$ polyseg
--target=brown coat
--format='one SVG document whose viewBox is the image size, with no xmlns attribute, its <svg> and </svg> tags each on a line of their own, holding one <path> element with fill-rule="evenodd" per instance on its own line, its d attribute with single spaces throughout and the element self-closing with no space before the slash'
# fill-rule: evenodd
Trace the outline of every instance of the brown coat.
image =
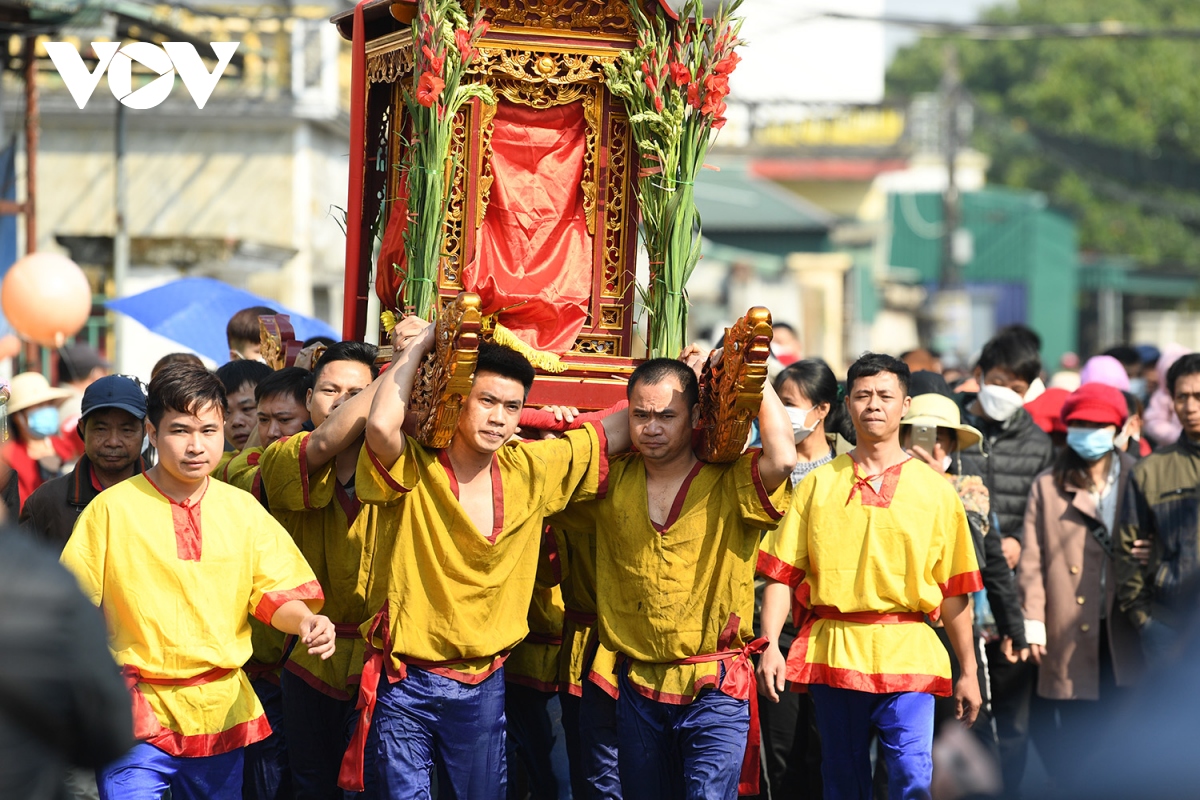
<svg viewBox="0 0 1200 800">
<path fill-rule="evenodd" d="M 1099 699 L 1101 602 L 1106 610 L 1108 640 L 1116 681 L 1120 687 L 1133 684 L 1142 669 L 1141 640 L 1126 615 L 1119 612 L 1114 604 L 1117 580 L 1112 556 L 1106 552 L 1091 530 L 1100 523 L 1090 492 L 1069 487 L 1060 492 L 1050 469 L 1040 474 L 1033 483 L 1024 521 L 1024 545 L 1017 571 L 1026 619 L 1046 623 L 1047 647 L 1039 670 L 1038 695 L 1052 699 Z M 1121 453 L 1115 529 L 1131 510 L 1129 481 L 1134 460 Z"/>
</svg>

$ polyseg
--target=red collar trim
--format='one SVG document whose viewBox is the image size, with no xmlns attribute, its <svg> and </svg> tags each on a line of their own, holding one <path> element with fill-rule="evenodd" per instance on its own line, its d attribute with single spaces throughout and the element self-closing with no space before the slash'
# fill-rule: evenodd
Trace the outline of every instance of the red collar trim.
<svg viewBox="0 0 1200 800">
<path fill-rule="evenodd" d="M 861 502 L 864 507 L 873 507 L 888 508 L 893 500 L 903 466 L 913 459 L 910 457 L 886 469 L 880 475 L 862 476 L 859 472 L 859 464 L 851 455 L 854 482 L 847 500 L 847 506 L 854 498 L 856 493 L 860 494 Z M 872 482 L 881 478 L 882 482 L 878 491 L 872 486 Z"/>
<path fill-rule="evenodd" d="M 494 453 L 490 465 L 490 473 L 492 485 L 493 509 L 493 528 L 490 536 L 484 536 L 491 545 L 495 543 L 504 526 L 504 505 L 503 486 L 498 461 L 498 456 Z M 448 477 L 452 491 L 456 499 L 459 499 L 459 483 L 446 449 L 437 451 L 439 461 L 442 465 Z"/>
<path fill-rule="evenodd" d="M 194 502 L 189 499 L 179 503 L 164 493 L 144 472 L 143 474 L 147 481 L 169 504 L 171 510 L 177 548 L 177 555 L 181 560 L 200 561 L 202 552 L 201 509 L 201 502 L 206 494 L 209 480 L 206 475 L 204 488 L 200 496 Z"/>
<path fill-rule="evenodd" d="M 681 513 L 691 484 L 706 463 L 702 461 L 697 461 L 678 490 L 667 519 L 662 525 L 655 523 L 651 518 L 651 523 L 655 530 L 661 534 L 665 533 L 668 529 L 674 525 Z M 648 500 L 648 477 L 646 484 L 647 494 L 647 515 L 649 519 Z"/>
</svg>

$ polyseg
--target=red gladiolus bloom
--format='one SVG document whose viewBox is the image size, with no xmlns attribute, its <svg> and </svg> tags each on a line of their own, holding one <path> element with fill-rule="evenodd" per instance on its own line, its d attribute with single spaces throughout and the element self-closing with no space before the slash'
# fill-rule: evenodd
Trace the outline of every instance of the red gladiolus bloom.
<svg viewBox="0 0 1200 800">
<path fill-rule="evenodd" d="M 457 29 L 454 34 L 457 47 L 464 61 L 469 61 L 469 56 L 473 51 L 471 34 L 467 30 Z"/>
<path fill-rule="evenodd" d="M 654 78 L 648 75 L 645 79 L 645 83 L 648 90 L 652 93 L 657 93 L 657 84 Z"/>
<path fill-rule="evenodd" d="M 656 110 L 658 113 L 662 113 L 664 106 L 664 102 L 660 96 L 655 96 L 654 101 Z"/>
<path fill-rule="evenodd" d="M 719 109 L 723 107 L 724 105 L 720 96 L 713 92 L 708 92 L 705 97 L 703 104 L 700 109 L 701 113 L 707 115 L 716 115 Z"/>
<path fill-rule="evenodd" d="M 471 33 L 472 37 L 476 40 L 485 36 L 490 29 L 490 23 L 485 19 L 480 18 L 474 26 Z"/>
<path fill-rule="evenodd" d="M 692 83 L 688 85 L 687 97 L 687 101 L 689 105 L 699 110 L 702 105 L 699 95 L 699 88 L 697 83 Z"/>
<path fill-rule="evenodd" d="M 675 84 L 681 87 L 687 85 L 691 79 L 691 73 L 687 65 L 673 61 L 670 65 L 671 77 Z"/>
<path fill-rule="evenodd" d="M 725 116 L 715 117 L 712 123 L 712 130 L 721 130 L 725 125 L 727 121 Z"/>
<path fill-rule="evenodd" d="M 729 75 L 734 71 L 737 65 L 741 60 L 740 56 L 735 52 L 731 52 L 714 65 L 714 71 L 719 74 L 724 75 Z"/>
<path fill-rule="evenodd" d="M 434 105 L 443 90 L 445 86 L 445 81 L 441 78 L 429 72 L 424 72 L 419 79 L 416 95 L 417 101 L 423 106 L 428 108 Z"/>
<path fill-rule="evenodd" d="M 704 80 L 704 87 L 708 93 L 717 94 L 723 97 L 729 93 L 729 80 L 727 76 L 722 74 L 710 74 Z"/>
</svg>

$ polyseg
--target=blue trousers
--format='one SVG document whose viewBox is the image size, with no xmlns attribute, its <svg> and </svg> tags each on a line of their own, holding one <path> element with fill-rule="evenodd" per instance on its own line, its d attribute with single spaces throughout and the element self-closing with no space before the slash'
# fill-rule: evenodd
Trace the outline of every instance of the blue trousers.
<svg viewBox="0 0 1200 800">
<path fill-rule="evenodd" d="M 552 756 L 555 740 L 555 733 L 547 706 L 556 695 L 519 684 L 507 683 L 505 689 L 505 714 L 507 726 L 507 754 L 509 794 L 515 797 L 518 790 L 524 788 L 530 800 L 558 800 L 558 783 L 554 771 Z"/>
<path fill-rule="evenodd" d="M 748 701 L 738 700 L 713 689 L 702 690 L 689 704 L 673 704 L 650 700 L 633 689 L 626 675 L 622 670 L 616 710 L 617 731 L 619 738 L 619 766 L 622 794 L 625 800 L 736 800 L 750 721 Z"/>
<path fill-rule="evenodd" d="M 582 698 L 564 692 L 560 693 L 572 778 L 572 790 L 576 800 L 622 800 L 618 763 L 618 741 L 616 715 L 617 701 L 591 682 L 584 679 Z"/>
<path fill-rule="evenodd" d="M 891 800 L 928 800 L 932 778 L 932 747 L 934 716 L 934 696 L 926 693 L 910 692 L 876 694 L 812 684 L 809 688 L 814 703 L 822 750 L 822 776 L 826 800 L 871 800 L 872 775 L 869 751 L 873 729 L 877 730 L 880 752 L 888 768 L 888 795 Z"/>
<path fill-rule="evenodd" d="M 97 783 L 101 800 L 159 800 L 169 793 L 172 800 L 242 800 L 243 749 L 239 748 L 226 754 L 204 757 L 180 757 L 172 756 L 148 743 L 143 742 L 138 744 L 124 756 L 97 772 Z"/>
<path fill-rule="evenodd" d="M 393 684 L 385 678 L 381 679 L 372 724 L 378 796 L 392 800 L 426 800 L 431 797 L 432 772 L 437 769 L 439 798 L 455 800 L 506 800 L 506 723 L 504 711 L 505 687 L 502 667 L 479 684 L 470 685 L 410 666 L 406 679 Z"/>
<path fill-rule="evenodd" d="M 251 683 L 265 711 L 272 733 L 270 737 L 245 747 L 243 800 L 289 800 L 292 796 L 292 785 L 288 759 L 288 749 L 284 733 L 283 706 L 283 695 L 280 687 L 265 679 L 252 679 Z"/>
<path fill-rule="evenodd" d="M 366 791 L 360 793 L 344 791 L 337 786 L 340 764 L 358 718 L 355 699 L 343 701 L 329 696 L 315 689 L 295 674 L 284 670 L 282 678 L 283 698 L 283 731 L 286 738 L 295 800 L 341 800 L 345 798 L 373 798 L 375 779 L 373 757 L 370 747 L 365 751 L 364 780 Z"/>
</svg>

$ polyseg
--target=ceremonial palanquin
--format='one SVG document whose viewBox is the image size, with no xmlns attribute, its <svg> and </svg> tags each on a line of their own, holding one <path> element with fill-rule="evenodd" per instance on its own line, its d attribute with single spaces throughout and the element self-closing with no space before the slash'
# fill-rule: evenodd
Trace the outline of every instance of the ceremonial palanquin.
<svg viewBox="0 0 1200 800">
<path fill-rule="evenodd" d="M 738 30 L 724 11 L 705 19 L 683 0 L 555 0 L 396 0 L 368 0 L 333 20 L 352 43 L 353 65 L 344 338 L 360 339 L 381 321 L 367 310 L 372 290 L 388 320 L 409 312 L 429 318 L 465 291 L 477 295 L 483 337 L 520 347 L 540 371 L 529 401 L 602 409 L 624 396 L 624 381 L 649 343 L 652 351 L 676 354 L 686 322 L 684 283 L 699 249 L 690 186 L 705 153 L 710 129 L 720 128 Z M 634 309 L 640 197 L 644 222 L 677 212 L 683 228 L 656 238 L 676 240 L 681 255 L 650 253 L 651 284 L 642 289 L 650 317 L 637 330 Z M 650 129 L 668 131 L 669 146 L 692 154 L 669 176 L 661 141 L 646 149 Z M 712 384 L 730 411 L 754 381 L 736 378 Z M 656 330 L 655 299 L 679 319 L 669 328 L 680 339 L 666 344 Z M 679 186 L 678 200 L 647 216 L 649 192 Z M 752 322 L 739 326 L 746 347 L 764 332 Z M 655 129 L 654 114 L 671 118 Z"/>
</svg>

